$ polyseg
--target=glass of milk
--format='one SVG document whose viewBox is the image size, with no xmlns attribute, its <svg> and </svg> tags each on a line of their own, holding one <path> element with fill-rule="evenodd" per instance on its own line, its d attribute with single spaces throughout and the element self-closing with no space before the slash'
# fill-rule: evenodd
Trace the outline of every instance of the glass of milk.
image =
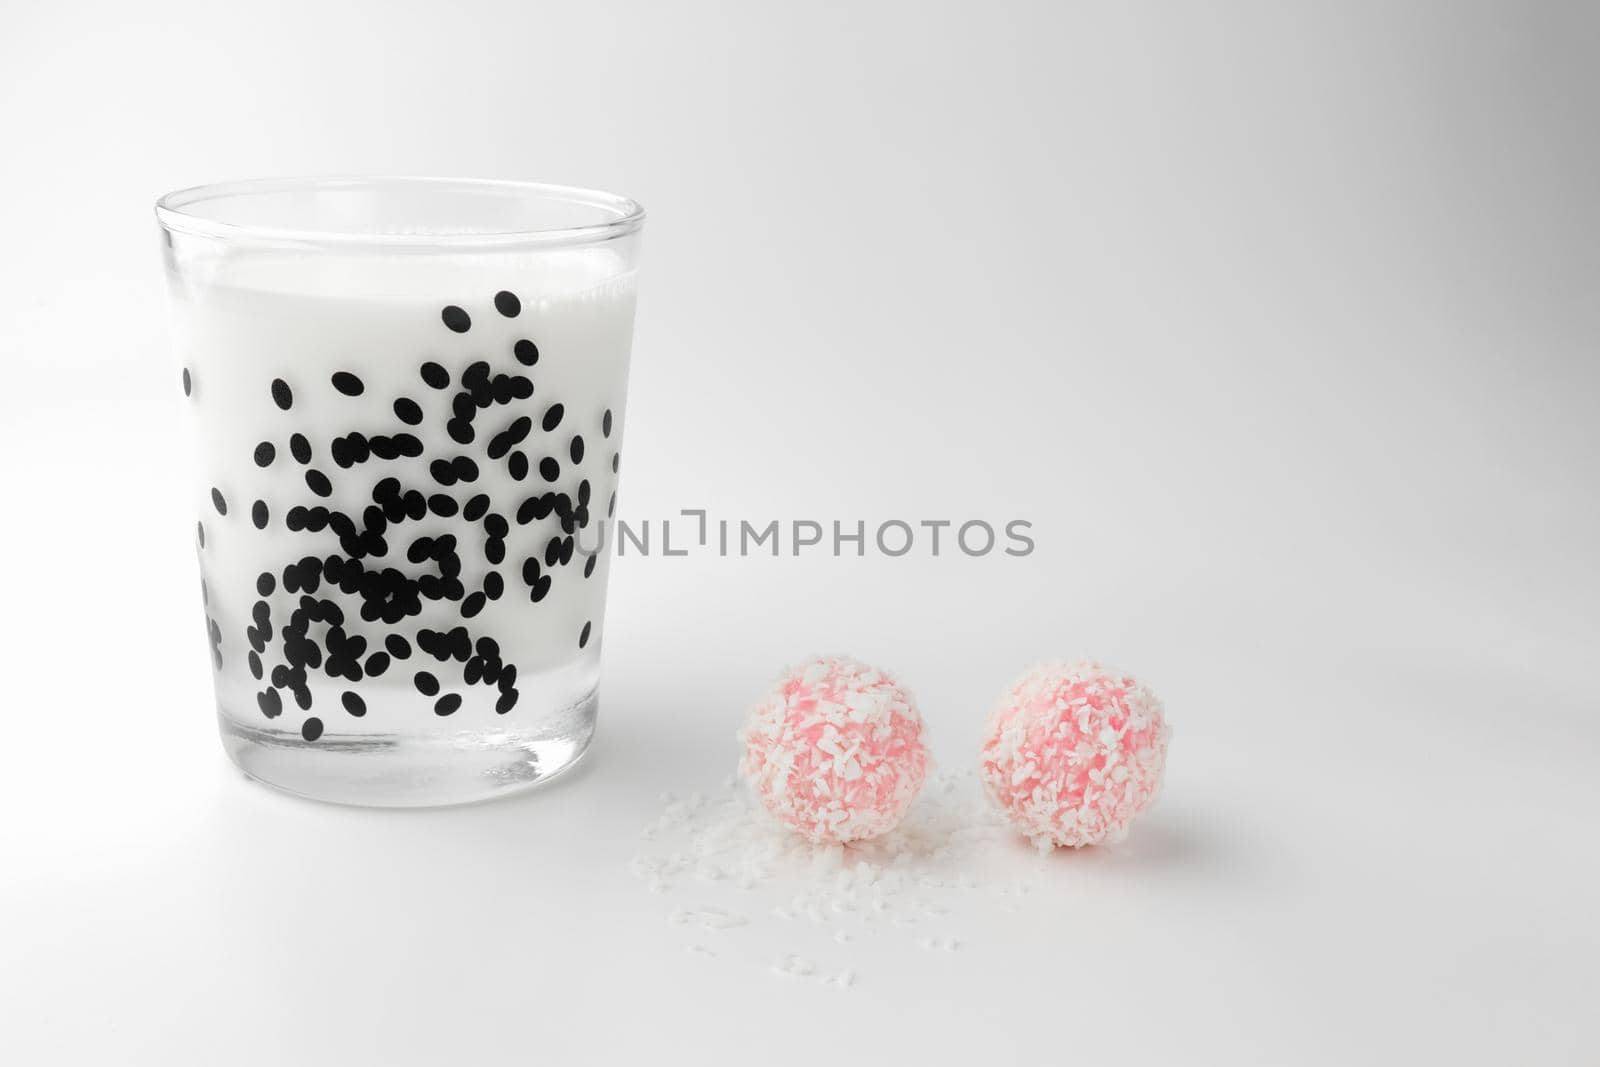
<svg viewBox="0 0 1600 1067">
<path fill-rule="evenodd" d="M 397 178 L 333 178 L 239 182 L 178 191 L 158 201 L 184 417 L 193 434 L 195 535 L 223 746 L 246 774 L 291 793 L 343 803 L 404 806 L 462 803 L 529 787 L 572 765 L 586 750 L 595 725 L 610 537 L 621 458 L 642 209 L 622 196 L 519 182 Z"/>
</svg>

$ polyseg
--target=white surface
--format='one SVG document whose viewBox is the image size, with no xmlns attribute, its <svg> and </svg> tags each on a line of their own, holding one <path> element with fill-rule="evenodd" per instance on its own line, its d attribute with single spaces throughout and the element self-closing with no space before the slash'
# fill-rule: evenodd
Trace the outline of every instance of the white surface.
<svg viewBox="0 0 1600 1067">
<path fill-rule="evenodd" d="M 1596 268 L 1595 18 L 1551 5 L 1407 5 L 1406 14 L 1269 4 L 1162 18 L 1063 6 L 457 6 L 179 6 L 159 18 L 119 6 L 37 5 L 12 17 L 0 46 L 6 254 L 0 261 L 0 449 L 7 611 L 0 619 L 0 1057 L 17 1063 L 872 1062 L 1591 1062 L 1595 1059 L 1597 628 Z M 214 178 L 309 171 L 411 171 L 534 177 L 620 190 L 650 209 L 622 501 L 635 520 L 708 505 L 716 518 L 1031 518 L 1040 547 L 1028 559 L 628 558 L 615 561 L 600 735 L 589 762 L 542 793 L 478 808 L 409 814 L 346 810 L 295 802 L 246 783 L 221 760 L 214 725 L 149 202 L 166 189 Z M 731 767 L 738 713 L 782 661 L 830 647 L 884 662 L 918 692 L 942 763 L 968 761 L 987 702 L 1031 659 L 1094 652 L 1145 677 L 1165 699 L 1175 730 L 1166 794 L 1124 850 L 1056 857 L 1021 912 L 963 912 L 953 954 L 886 939 L 850 947 L 860 984 L 845 991 L 770 976 L 769 926 L 691 936 L 627 869 L 664 790 L 716 785 Z"/>
</svg>

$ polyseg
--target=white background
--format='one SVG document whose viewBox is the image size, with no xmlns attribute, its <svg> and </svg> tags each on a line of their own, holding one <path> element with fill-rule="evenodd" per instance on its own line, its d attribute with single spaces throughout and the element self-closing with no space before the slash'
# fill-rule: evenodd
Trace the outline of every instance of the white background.
<svg viewBox="0 0 1600 1067">
<path fill-rule="evenodd" d="M 987 1062 L 1593 1062 L 1596 1057 L 1597 562 L 1600 115 L 1595 11 L 1555 4 L 1122 5 L 323 3 L 15 4 L 0 40 L 0 486 L 0 667 L 0 1057 L 14 1063 Z M 622 504 L 635 522 L 701 506 L 729 519 L 1029 518 L 1039 546 L 1030 558 L 621 559 L 613 572 L 601 733 L 584 766 L 533 796 L 461 810 L 386 814 L 296 802 L 241 780 L 216 745 L 150 201 L 169 188 L 235 177 L 352 171 L 530 178 L 622 191 L 649 209 Z M 988 703 L 1024 665 L 1046 655 L 1096 654 L 1141 675 L 1164 696 L 1176 733 L 1165 794 L 1125 848 L 1054 857 L 1022 916 L 968 914 L 957 953 L 872 945 L 850 991 L 776 979 L 735 951 L 699 959 L 626 867 L 665 790 L 715 785 L 732 769 L 738 716 L 778 666 L 815 650 L 845 650 L 899 671 L 919 695 L 939 762 L 968 766 Z"/>
</svg>

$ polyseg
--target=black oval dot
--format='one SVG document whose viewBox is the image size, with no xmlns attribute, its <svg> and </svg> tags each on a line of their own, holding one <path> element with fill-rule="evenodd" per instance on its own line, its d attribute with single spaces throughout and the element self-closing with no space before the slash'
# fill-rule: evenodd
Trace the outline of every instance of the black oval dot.
<svg viewBox="0 0 1600 1067">
<path fill-rule="evenodd" d="M 471 444 L 475 438 L 475 431 L 471 423 L 459 418 L 455 418 L 448 421 L 446 429 L 452 439 L 461 444 Z"/>
<path fill-rule="evenodd" d="M 519 450 L 511 454 L 507 462 L 507 470 L 512 478 L 519 481 L 525 479 L 529 471 L 529 460 L 525 453 Z"/>
<path fill-rule="evenodd" d="M 447 518 L 456 514 L 458 507 L 456 500 L 445 494 L 434 494 L 428 498 L 428 507 L 432 512 L 440 517 Z"/>
<path fill-rule="evenodd" d="M 423 413 L 419 405 L 414 401 L 405 397 L 394 400 L 393 409 L 397 417 L 407 425 L 419 425 L 423 419 Z"/>
<path fill-rule="evenodd" d="M 256 466 L 263 468 L 270 466 L 276 457 L 276 447 L 269 441 L 262 441 L 256 447 L 253 454 Z"/>
<path fill-rule="evenodd" d="M 471 328 L 470 316 L 460 307 L 452 305 L 442 309 L 441 318 L 444 324 L 452 331 L 458 333 L 465 333 Z"/>
<path fill-rule="evenodd" d="M 546 432 L 553 431 L 560 423 L 564 414 L 564 405 L 556 403 L 545 412 L 542 422 L 542 427 Z"/>
<path fill-rule="evenodd" d="M 448 716 L 458 710 L 462 703 L 462 697 L 458 694 L 451 693 L 441 697 L 436 701 L 434 708 L 436 714 L 440 716 Z"/>
<path fill-rule="evenodd" d="M 483 610 L 486 602 L 486 596 L 482 591 L 469 594 L 463 602 L 460 611 L 463 618 L 473 618 Z"/>
<path fill-rule="evenodd" d="M 382 651 L 378 651 L 369 656 L 365 665 L 366 676 L 373 678 L 379 677 L 386 672 L 390 664 L 390 658 L 388 654 Z"/>
<path fill-rule="evenodd" d="M 514 346 L 514 356 L 524 365 L 531 366 L 537 363 L 539 356 L 538 346 L 530 340 L 523 339 L 516 342 Z"/>
<path fill-rule="evenodd" d="M 309 489 L 320 497 L 329 497 L 332 493 L 332 486 L 326 475 L 315 469 L 308 469 L 305 474 L 305 481 Z"/>
<path fill-rule="evenodd" d="M 211 493 L 211 497 L 215 510 L 221 515 L 227 515 L 227 503 L 222 493 L 216 488 L 212 488 Z"/>
<path fill-rule="evenodd" d="M 578 647 L 581 649 L 585 647 L 590 637 L 592 623 L 586 622 L 581 630 L 578 641 Z"/>
<path fill-rule="evenodd" d="M 273 574 L 269 572 L 262 572 L 258 577 L 256 585 L 257 591 L 259 596 L 264 597 L 270 596 L 274 591 L 276 587 L 276 580 Z"/>
<path fill-rule="evenodd" d="M 257 499 L 252 506 L 252 521 L 257 529 L 265 529 L 270 519 L 270 515 L 268 507 L 264 500 Z"/>
<path fill-rule="evenodd" d="M 483 581 L 483 590 L 489 600 L 496 600 L 504 593 L 504 578 L 497 572 L 488 572 Z"/>
<path fill-rule="evenodd" d="M 560 477 L 560 467 L 558 461 L 552 457 L 545 457 L 540 462 L 540 472 L 542 477 L 549 482 L 554 482 Z"/>
<path fill-rule="evenodd" d="M 362 697 L 354 691 L 345 691 L 341 697 L 341 701 L 346 711 L 353 716 L 360 717 L 366 714 L 366 706 Z"/>
<path fill-rule="evenodd" d="M 443 389 L 448 388 L 450 381 L 449 372 L 437 362 L 429 361 L 422 364 L 420 370 L 421 379 L 429 386 L 435 389 Z"/>
<path fill-rule="evenodd" d="M 275 378 L 271 384 L 271 392 L 273 400 L 281 410 L 289 411 L 293 403 L 293 394 L 288 384 L 282 378 Z"/>
<path fill-rule="evenodd" d="M 261 680 L 263 676 L 263 667 L 259 655 L 252 649 L 247 655 L 247 663 L 253 677 L 257 680 Z"/>
<path fill-rule="evenodd" d="M 434 675 L 427 671 L 419 671 L 414 676 L 414 683 L 419 692 L 426 696 L 432 697 L 439 692 L 440 685 Z"/>
<path fill-rule="evenodd" d="M 594 572 L 598 558 L 598 553 L 588 555 L 582 575 L 586 578 L 590 577 Z"/>
<path fill-rule="evenodd" d="M 332 373 L 331 380 L 334 387 L 342 394 L 353 397 L 361 395 L 364 391 L 364 384 L 358 376 L 352 373 L 344 371 Z"/>
<path fill-rule="evenodd" d="M 494 296 L 494 304 L 498 312 L 504 316 L 510 318 L 516 317 L 521 312 L 521 304 L 519 298 L 514 294 L 508 291 L 501 291 Z"/>
<path fill-rule="evenodd" d="M 485 494 L 479 493 L 470 498 L 462 509 L 462 517 L 468 521 L 475 521 L 484 516 L 490 504 L 490 498 Z"/>
<path fill-rule="evenodd" d="M 197 537 L 200 548 L 204 548 L 206 543 L 206 537 L 205 530 L 203 523 L 197 522 Z"/>
<path fill-rule="evenodd" d="M 307 719 L 302 725 L 301 732 L 303 739 L 308 742 L 313 742 L 322 736 L 324 727 L 322 721 L 314 716 Z"/>
<path fill-rule="evenodd" d="M 620 452 L 614 454 L 612 459 L 611 466 L 614 474 L 619 471 L 620 459 Z"/>
<path fill-rule="evenodd" d="M 385 639 L 385 646 L 393 658 L 403 660 L 409 658 L 412 652 L 411 646 L 405 637 L 397 634 L 390 634 Z"/>
<path fill-rule="evenodd" d="M 290 451 L 296 461 L 302 464 L 310 463 L 312 456 L 311 445 L 304 435 L 299 433 L 294 433 L 290 439 Z"/>
<path fill-rule="evenodd" d="M 264 715 L 269 718 L 274 718 L 282 712 L 282 698 L 276 688 L 269 688 L 257 693 L 258 704 Z"/>
<path fill-rule="evenodd" d="M 569 453 L 571 460 L 574 464 L 581 463 L 584 455 L 585 448 L 583 439 L 580 435 L 573 438 L 569 447 Z"/>
<path fill-rule="evenodd" d="M 602 432 L 605 437 L 609 437 L 612 429 L 613 421 L 613 415 L 611 409 L 606 409 L 603 415 L 602 422 Z"/>
<path fill-rule="evenodd" d="M 185 397 L 192 395 L 192 379 L 190 370 L 185 366 L 182 370 L 182 386 Z"/>
</svg>

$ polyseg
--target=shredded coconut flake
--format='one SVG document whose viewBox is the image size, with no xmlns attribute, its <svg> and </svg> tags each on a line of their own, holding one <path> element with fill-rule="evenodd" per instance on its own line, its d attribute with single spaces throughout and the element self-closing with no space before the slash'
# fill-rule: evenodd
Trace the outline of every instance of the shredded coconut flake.
<svg viewBox="0 0 1600 1067">
<path fill-rule="evenodd" d="M 777 976 L 843 987 L 856 982 L 862 940 L 884 939 L 939 952 L 956 952 L 962 942 L 947 934 L 911 934 L 973 908 L 997 909 L 1020 899 L 1041 866 L 1017 848 L 1013 832 L 997 817 L 972 772 L 934 774 L 903 821 L 894 830 L 873 839 L 846 844 L 810 842 L 774 823 L 740 785 L 731 783 L 672 814 L 674 823 L 628 864 L 630 871 L 659 891 L 694 896 L 666 912 L 669 921 L 688 929 L 725 931 L 732 940 L 720 943 L 720 956 L 739 955 L 737 947 L 779 936 L 807 950 L 787 952 L 768 967 Z M 721 870 L 726 877 L 709 883 L 698 879 L 705 869 Z M 751 961 L 761 963 L 759 949 Z"/>
</svg>

